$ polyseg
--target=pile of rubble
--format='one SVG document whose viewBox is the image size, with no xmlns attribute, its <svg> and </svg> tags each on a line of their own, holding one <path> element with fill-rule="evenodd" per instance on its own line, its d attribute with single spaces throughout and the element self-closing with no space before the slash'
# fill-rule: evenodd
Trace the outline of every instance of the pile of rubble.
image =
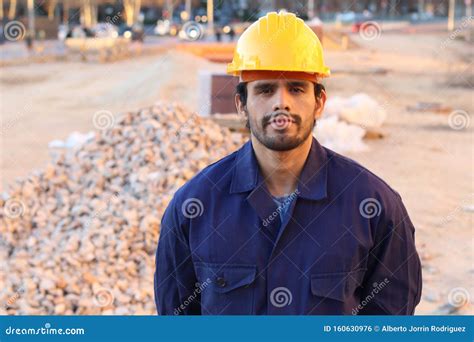
<svg viewBox="0 0 474 342">
<path fill-rule="evenodd" d="M 153 287 L 154 259 L 159 234 L 161 217 L 175 191 L 202 168 L 239 148 L 243 144 L 242 136 L 173 104 L 158 103 L 151 107 L 124 114 L 115 120 L 113 116 L 98 118 L 99 129 L 79 144 L 55 154 L 44 170 L 32 173 L 27 179 L 17 181 L 0 199 L 0 257 L 1 261 L 0 282 L 0 314 L 155 314 Z"/>
<path fill-rule="evenodd" d="M 347 98 L 337 96 L 329 97 L 325 106 L 323 115 L 318 121 L 313 133 L 321 144 L 339 153 L 354 152 L 360 152 L 368 150 L 368 147 L 364 141 L 369 132 L 377 132 L 376 136 L 380 135 L 379 130 L 385 121 L 387 116 L 384 106 L 366 94 L 360 93 Z"/>
</svg>

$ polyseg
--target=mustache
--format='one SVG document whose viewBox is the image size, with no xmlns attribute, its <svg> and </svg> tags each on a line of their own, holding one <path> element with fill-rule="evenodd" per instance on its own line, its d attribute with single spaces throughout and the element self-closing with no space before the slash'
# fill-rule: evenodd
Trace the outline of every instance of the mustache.
<svg viewBox="0 0 474 342">
<path fill-rule="evenodd" d="M 267 126 L 279 116 L 284 116 L 289 120 L 290 120 L 294 123 L 300 125 L 302 120 L 300 116 L 297 114 L 291 113 L 285 110 L 280 110 L 265 115 L 262 119 L 262 127 L 266 127 Z"/>
</svg>

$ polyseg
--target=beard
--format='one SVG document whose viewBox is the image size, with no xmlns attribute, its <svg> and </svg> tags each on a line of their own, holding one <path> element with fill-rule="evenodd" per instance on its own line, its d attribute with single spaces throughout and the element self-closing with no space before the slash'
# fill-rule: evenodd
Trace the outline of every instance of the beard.
<svg viewBox="0 0 474 342">
<path fill-rule="evenodd" d="M 276 151 L 289 151 L 298 147 L 306 141 L 311 134 L 316 124 L 316 120 L 303 120 L 300 115 L 283 111 L 266 114 L 260 121 L 254 120 L 250 120 L 250 116 L 247 111 L 247 115 L 246 126 L 259 142 L 267 148 Z"/>
</svg>

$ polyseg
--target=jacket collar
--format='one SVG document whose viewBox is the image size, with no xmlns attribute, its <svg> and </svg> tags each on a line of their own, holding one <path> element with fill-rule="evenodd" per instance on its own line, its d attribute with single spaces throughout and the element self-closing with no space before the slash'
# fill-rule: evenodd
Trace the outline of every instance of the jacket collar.
<svg viewBox="0 0 474 342">
<path fill-rule="evenodd" d="M 310 200 L 320 200 L 327 197 L 327 189 L 328 157 L 326 151 L 313 136 L 311 148 L 299 179 L 298 184 L 298 196 Z M 239 193 L 251 191 L 263 184 L 263 178 L 259 170 L 258 163 L 250 140 L 244 144 L 238 152 L 234 163 L 234 167 L 230 189 L 230 193 Z"/>
</svg>

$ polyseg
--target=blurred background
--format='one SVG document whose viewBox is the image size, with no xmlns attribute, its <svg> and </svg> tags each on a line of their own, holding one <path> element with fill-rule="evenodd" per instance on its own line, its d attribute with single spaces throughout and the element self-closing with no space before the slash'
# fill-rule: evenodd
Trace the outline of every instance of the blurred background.
<svg viewBox="0 0 474 342">
<path fill-rule="evenodd" d="M 202 168 L 239 148 L 249 137 L 241 118 L 235 113 L 234 92 L 237 80 L 225 73 L 239 35 L 255 20 L 270 11 L 288 10 L 307 22 L 323 43 L 326 62 L 333 74 L 324 81 L 328 96 L 327 106 L 313 134 L 324 145 L 358 161 L 389 183 L 402 197 L 416 229 L 416 241 L 423 265 L 424 290 L 417 314 L 473 314 L 473 215 L 474 211 L 473 152 L 473 21 L 471 0 L 390 0 L 340 1 L 314 0 L 294 1 L 108 0 L 0 0 L 0 82 L 1 138 L 0 177 L 0 314 L 156 314 L 153 297 L 154 255 L 159 234 L 161 216 L 174 192 Z"/>
</svg>

